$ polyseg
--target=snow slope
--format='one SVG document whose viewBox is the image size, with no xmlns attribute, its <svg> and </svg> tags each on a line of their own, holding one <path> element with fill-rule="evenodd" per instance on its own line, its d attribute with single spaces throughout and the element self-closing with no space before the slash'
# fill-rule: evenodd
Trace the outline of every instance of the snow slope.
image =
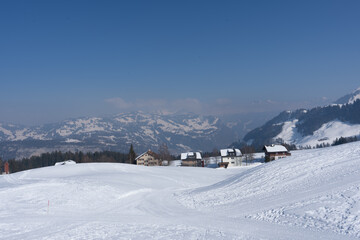
<svg viewBox="0 0 360 240">
<path fill-rule="evenodd" d="M 356 239 L 360 237 L 360 141 L 359 142 L 322 149 L 294 151 L 291 157 L 252 167 L 241 167 L 229 169 L 186 168 L 178 167 L 145 167 L 122 164 L 98 163 L 57 166 L 31 170 L 0 177 L 0 230 L 2 239 Z"/>
<path fill-rule="evenodd" d="M 333 104 L 327 106 L 317 107 L 310 109 L 300 109 L 293 111 L 284 111 L 260 127 L 253 129 L 244 136 L 242 141 L 259 147 L 273 143 L 279 143 L 284 142 L 290 144 L 295 144 L 298 148 L 305 147 L 315 147 L 319 145 L 333 145 L 335 138 L 360 136 L 360 88 L 351 93 L 341 98 Z"/>
<path fill-rule="evenodd" d="M 343 137 L 347 137 L 360 136 L 360 124 L 352 124 L 344 122 L 337 120 L 328 122 L 324 124 L 317 130 L 312 134 L 314 135 L 303 136 L 297 131 L 296 124 L 299 121 L 296 119 L 294 120 L 285 122 L 283 126 L 282 130 L 274 139 L 281 138 L 285 142 L 297 145 L 298 146 L 315 146 L 318 144 L 326 143 L 331 144 L 338 138 Z"/>
</svg>

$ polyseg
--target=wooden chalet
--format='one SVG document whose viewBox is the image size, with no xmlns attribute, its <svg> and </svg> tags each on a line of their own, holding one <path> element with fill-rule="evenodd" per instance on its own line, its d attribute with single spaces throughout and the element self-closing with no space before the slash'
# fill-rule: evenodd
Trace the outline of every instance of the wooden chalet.
<svg viewBox="0 0 360 240">
<path fill-rule="evenodd" d="M 263 148 L 264 153 L 265 151 L 265 161 L 267 162 L 281 158 L 283 158 L 287 156 L 291 156 L 291 154 L 284 145 L 275 145 L 273 144 L 268 146 L 266 144 Z"/>
<path fill-rule="evenodd" d="M 137 157 L 135 160 L 136 160 L 137 165 L 150 166 L 161 166 L 161 162 L 162 162 L 159 157 L 158 154 L 155 153 L 149 149 L 147 152 L 145 152 Z"/>
</svg>

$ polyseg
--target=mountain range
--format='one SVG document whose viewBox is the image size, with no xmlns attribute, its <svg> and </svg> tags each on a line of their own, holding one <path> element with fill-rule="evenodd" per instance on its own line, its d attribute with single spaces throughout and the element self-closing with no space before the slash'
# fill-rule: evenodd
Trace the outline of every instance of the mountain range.
<svg viewBox="0 0 360 240">
<path fill-rule="evenodd" d="M 327 106 L 310 109 L 301 109 L 294 111 L 286 111 L 282 112 L 277 116 L 260 127 L 256 128 L 245 135 L 242 142 L 256 146 L 261 146 L 265 144 L 278 143 L 284 143 L 296 145 L 298 147 L 308 147 L 325 146 L 333 143 L 337 138 L 346 137 L 360 136 L 360 88 L 353 92 L 339 99 L 332 104 Z"/>
<path fill-rule="evenodd" d="M 85 117 L 66 120 L 61 122 L 28 127 L 20 125 L 0 123 L 0 157 L 4 159 L 28 157 L 46 152 L 59 151 L 74 151 L 92 152 L 105 150 L 127 152 L 132 143 L 138 154 L 150 149 L 157 151 L 160 145 L 165 143 L 172 154 L 179 154 L 186 151 L 209 151 L 230 146 L 240 146 L 246 143 L 259 147 L 271 143 L 284 143 L 293 144 L 299 147 L 313 147 L 318 145 L 331 144 L 336 138 L 360 135 L 360 88 L 353 92 L 343 97 L 330 105 L 311 109 L 301 109 L 293 111 L 284 111 L 272 119 L 275 113 L 240 114 L 220 117 L 210 116 L 204 116 L 192 113 L 171 114 L 138 112 L 117 114 L 105 117 Z"/>
<path fill-rule="evenodd" d="M 186 151 L 193 151 L 197 150 L 206 151 L 211 151 L 213 148 L 221 146 L 225 147 L 239 137 L 238 132 L 234 131 L 217 117 L 209 116 L 203 116 L 195 114 L 152 114 L 141 112 L 134 112 L 114 115 L 109 117 L 95 117 L 79 118 L 51 124 L 46 124 L 41 126 L 27 127 L 10 124 L 0 124 L 0 149 L 1 157 L 6 159 L 27 157 L 45 152 L 49 152 L 57 150 L 64 151 L 78 151 L 91 152 L 105 150 L 127 152 L 132 143 L 136 151 L 140 153 L 151 148 L 157 151 L 160 144 L 165 143 L 168 147 L 170 152 L 177 154 Z M 238 127 L 238 125 L 229 123 L 233 127 Z"/>
</svg>

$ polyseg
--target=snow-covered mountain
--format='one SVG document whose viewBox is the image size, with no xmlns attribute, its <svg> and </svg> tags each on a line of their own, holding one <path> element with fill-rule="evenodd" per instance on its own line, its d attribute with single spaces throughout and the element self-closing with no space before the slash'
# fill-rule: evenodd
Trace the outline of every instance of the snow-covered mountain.
<svg viewBox="0 0 360 240">
<path fill-rule="evenodd" d="M 360 88 L 358 88 L 358 89 L 351 93 L 346 95 L 343 97 L 342 97 L 336 101 L 335 100 L 335 104 L 351 104 L 355 102 L 355 101 L 360 99 Z"/>
<path fill-rule="evenodd" d="M 110 150 L 127 152 L 131 143 L 135 146 L 135 150 L 139 153 L 150 148 L 157 150 L 160 143 L 166 143 L 170 151 L 174 153 L 193 150 L 211 151 L 214 147 L 226 146 L 236 139 L 236 132 L 230 130 L 219 118 L 210 116 L 202 116 L 194 114 L 177 114 L 173 115 L 159 114 L 149 114 L 141 112 L 121 114 L 108 117 L 79 118 L 53 124 L 49 124 L 33 127 L 25 127 L 6 124 L 0 124 L 0 139 L 1 143 L 0 150 L 3 158 L 15 157 L 19 158 L 50 151 L 58 150 L 63 151 L 91 151 Z"/>
<path fill-rule="evenodd" d="M 253 130 L 246 134 L 243 140 L 249 144 L 253 144 L 257 146 L 270 143 L 283 142 L 290 144 L 294 144 L 299 147 L 315 147 L 315 146 L 332 144 L 337 138 L 346 137 L 360 136 L 360 89 L 357 89 L 356 91 L 339 99 L 335 103 L 328 106 L 315 108 L 308 110 L 302 109 L 294 111 L 285 111 L 281 113 L 276 117 L 266 123 L 262 126 Z"/>
</svg>

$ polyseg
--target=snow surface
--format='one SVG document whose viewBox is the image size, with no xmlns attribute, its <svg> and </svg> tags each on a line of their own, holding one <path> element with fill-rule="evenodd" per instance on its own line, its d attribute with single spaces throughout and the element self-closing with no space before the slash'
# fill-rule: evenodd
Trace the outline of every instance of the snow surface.
<svg viewBox="0 0 360 240">
<path fill-rule="evenodd" d="M 64 141 L 67 143 L 77 143 L 81 142 L 81 141 L 77 139 L 72 139 L 68 138 Z"/>
<path fill-rule="evenodd" d="M 360 88 L 357 89 L 351 94 L 349 99 L 348 104 L 352 104 L 356 101 L 360 99 Z"/>
<path fill-rule="evenodd" d="M 180 124 L 175 122 L 171 120 L 166 121 L 162 119 L 157 119 L 156 124 L 158 124 L 160 129 L 165 132 L 169 132 L 174 133 L 181 135 L 187 136 L 189 133 L 194 132 L 198 133 L 203 133 L 203 131 L 214 131 L 218 129 L 215 125 L 218 121 L 220 119 L 216 118 L 211 124 L 207 119 L 203 120 L 199 119 L 201 118 L 196 118 L 192 119 L 186 119 L 182 122 L 185 124 Z"/>
<path fill-rule="evenodd" d="M 73 160 L 65 160 L 67 161 L 57 162 L 56 161 L 55 166 L 60 166 L 67 165 L 71 164 L 69 165 L 74 164 L 75 164 L 77 163 Z"/>
<path fill-rule="evenodd" d="M 338 120 L 328 122 L 324 124 L 317 130 L 311 135 L 304 137 L 297 131 L 296 124 L 298 120 L 296 119 L 294 120 L 285 122 L 282 129 L 282 132 L 272 139 L 282 138 L 284 142 L 294 144 L 298 146 L 310 146 L 314 147 L 318 144 L 327 143 L 332 144 L 336 138 L 345 137 L 360 136 L 360 124 L 355 124 L 345 123 Z"/>
<path fill-rule="evenodd" d="M 349 100 L 348 104 L 352 104 L 356 101 L 360 99 L 360 93 L 354 96 Z"/>
<path fill-rule="evenodd" d="M 265 164 L 225 169 L 217 169 L 182 167 L 149 167 L 111 163 L 94 163 L 56 166 L 30 170 L 13 174 L 0 176 L 0 230 L 2 239 L 180 239 L 360 239 L 360 141 L 339 146 L 312 150 L 293 151 L 292 156 Z"/>
<path fill-rule="evenodd" d="M 0 132 L 2 132 L 2 133 L 11 137 L 13 137 L 13 135 L 11 131 L 6 129 L 2 127 L 2 124 L 0 124 Z"/>
</svg>

